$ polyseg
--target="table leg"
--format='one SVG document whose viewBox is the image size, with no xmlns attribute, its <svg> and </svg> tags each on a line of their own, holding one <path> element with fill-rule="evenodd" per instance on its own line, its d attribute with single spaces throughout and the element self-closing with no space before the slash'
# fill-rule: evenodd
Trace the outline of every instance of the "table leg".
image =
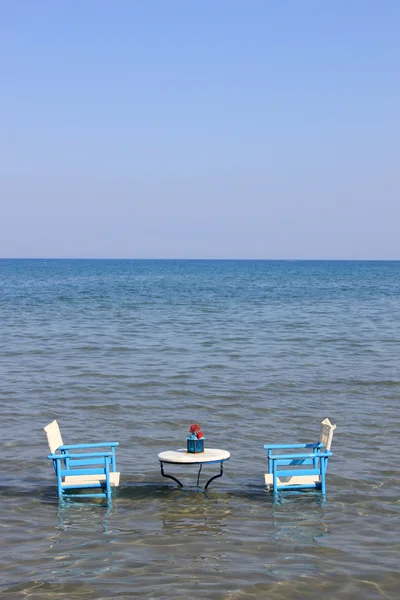
<svg viewBox="0 0 400 600">
<path fill-rule="evenodd" d="M 222 477 L 223 473 L 223 464 L 221 461 L 220 466 L 220 473 L 210 478 L 206 484 L 204 490 L 206 491 L 209 485 L 214 479 Z"/>
<path fill-rule="evenodd" d="M 164 473 L 163 464 L 162 460 L 161 462 L 160 460 L 161 472 L 162 476 L 166 478 L 169 478 L 173 480 L 182 488 L 183 488 L 183 484 L 176 478 L 174 476 L 170 475 Z"/>
<path fill-rule="evenodd" d="M 202 466 L 204 465 L 200 464 L 200 466 L 197 478 L 197 487 L 199 486 L 199 482 L 200 476 L 202 470 Z"/>
</svg>

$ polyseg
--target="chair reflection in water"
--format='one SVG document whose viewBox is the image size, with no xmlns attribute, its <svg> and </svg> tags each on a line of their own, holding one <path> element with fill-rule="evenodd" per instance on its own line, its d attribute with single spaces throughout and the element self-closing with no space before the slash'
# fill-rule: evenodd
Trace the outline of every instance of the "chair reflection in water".
<svg viewBox="0 0 400 600">
<path fill-rule="evenodd" d="M 63 501 L 66 497 L 81 498 L 105 498 L 108 505 L 112 503 L 111 488 L 119 486 L 120 473 L 116 471 L 116 464 L 115 449 L 119 442 L 107 442 L 64 445 L 56 419 L 44 428 L 51 454 L 47 457 L 52 460 L 57 480 L 59 501 Z"/>
<path fill-rule="evenodd" d="M 327 417 L 321 423 L 319 441 L 311 443 L 265 444 L 264 448 L 268 453 L 268 471 L 265 475 L 265 483 L 268 490 L 273 490 L 274 494 L 281 490 L 289 489 L 293 490 L 312 489 L 321 490 L 322 494 L 326 494 L 326 474 L 328 459 L 333 454 L 330 450 L 334 431 L 336 428 Z"/>
</svg>

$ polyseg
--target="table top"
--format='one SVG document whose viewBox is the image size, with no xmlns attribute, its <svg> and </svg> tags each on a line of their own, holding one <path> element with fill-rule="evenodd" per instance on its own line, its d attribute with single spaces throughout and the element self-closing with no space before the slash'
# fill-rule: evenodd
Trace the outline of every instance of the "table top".
<svg viewBox="0 0 400 600">
<path fill-rule="evenodd" d="M 177 464 L 194 464 L 218 462 L 224 461 L 230 459 L 230 454 L 228 451 L 219 449 L 205 448 L 203 453 L 188 453 L 186 448 L 173 451 L 165 451 L 158 454 L 158 459 L 163 462 Z"/>
</svg>

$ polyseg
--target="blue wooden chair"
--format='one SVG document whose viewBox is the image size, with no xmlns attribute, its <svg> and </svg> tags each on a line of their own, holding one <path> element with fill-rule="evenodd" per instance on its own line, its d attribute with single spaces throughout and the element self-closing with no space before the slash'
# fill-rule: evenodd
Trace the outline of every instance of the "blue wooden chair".
<svg viewBox="0 0 400 600">
<path fill-rule="evenodd" d="M 82 444 L 64 445 L 56 419 L 44 428 L 51 454 L 47 458 L 52 460 L 57 480 L 59 501 L 63 501 L 66 491 L 69 497 L 82 497 L 99 498 L 104 496 L 107 500 L 107 504 L 111 504 L 111 487 L 119 486 L 120 473 L 116 471 L 116 464 L 115 449 L 119 442 L 109 442 Z M 92 492 L 82 493 L 78 490 L 95 490 Z M 87 450 L 99 449 L 93 452 Z"/>
<path fill-rule="evenodd" d="M 283 489 L 320 489 L 324 495 L 327 488 L 325 482 L 328 459 L 333 454 L 330 450 L 334 431 L 337 427 L 327 418 L 321 422 L 319 441 L 315 443 L 300 443 L 264 445 L 268 453 L 268 471 L 265 475 L 265 483 L 268 490 L 273 490 L 274 494 Z"/>
</svg>

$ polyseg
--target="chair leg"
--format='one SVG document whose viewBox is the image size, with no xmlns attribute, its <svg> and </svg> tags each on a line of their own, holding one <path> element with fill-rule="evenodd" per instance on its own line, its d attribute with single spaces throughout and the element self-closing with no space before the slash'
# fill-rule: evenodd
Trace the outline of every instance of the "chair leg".
<svg viewBox="0 0 400 600">
<path fill-rule="evenodd" d="M 321 477 L 320 475 L 321 483 L 321 491 L 324 496 L 326 492 L 325 473 L 325 458 L 321 458 L 320 461 L 320 469 Z"/>
<path fill-rule="evenodd" d="M 55 461 L 57 464 L 55 468 L 56 468 L 57 483 L 58 493 L 59 500 L 62 500 L 63 496 L 62 481 L 62 477 L 60 471 L 61 466 L 60 465 L 59 461 Z"/>
<path fill-rule="evenodd" d="M 277 473 L 276 475 L 277 467 L 276 462 L 274 459 L 272 468 L 273 470 L 273 492 L 275 496 L 277 493 Z"/>
<path fill-rule="evenodd" d="M 107 458 L 105 464 L 106 484 L 106 492 L 107 500 L 108 504 L 111 504 L 112 500 L 111 495 L 111 488 L 110 477 L 109 462 Z"/>
</svg>

